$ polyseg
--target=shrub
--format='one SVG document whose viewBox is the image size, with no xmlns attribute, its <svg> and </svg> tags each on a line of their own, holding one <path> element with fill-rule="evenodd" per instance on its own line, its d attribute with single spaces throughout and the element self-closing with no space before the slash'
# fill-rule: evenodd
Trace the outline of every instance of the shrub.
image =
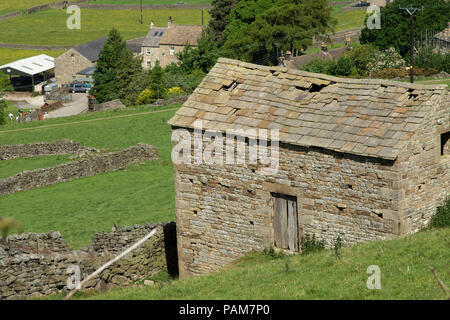
<svg viewBox="0 0 450 320">
<path fill-rule="evenodd" d="M 309 236 L 311 235 L 307 235 L 301 238 L 301 249 L 302 254 L 308 254 L 321 251 L 325 249 L 324 241 L 322 240 L 317 240 L 315 236 L 316 235 Z"/>
<path fill-rule="evenodd" d="M 0 97 L 0 125 L 2 125 L 6 123 L 7 119 L 7 115 L 6 111 L 7 107 L 6 101 L 4 100 Z"/>
<path fill-rule="evenodd" d="M 375 78 L 389 79 L 398 78 L 403 78 L 408 77 L 410 73 L 409 69 L 405 68 L 388 68 L 372 73 L 371 73 L 370 77 Z M 414 75 L 417 76 L 426 77 L 438 73 L 438 71 L 434 69 L 415 68 L 414 71 Z"/>
<path fill-rule="evenodd" d="M 387 68 L 400 68 L 406 66 L 406 63 L 400 55 L 393 47 L 392 47 L 384 51 L 376 53 L 371 61 L 367 65 L 367 70 L 369 74 L 371 74 Z"/>
<path fill-rule="evenodd" d="M 300 67 L 300 69 L 305 71 L 317 73 L 328 74 L 328 70 L 335 64 L 335 62 L 331 60 L 327 60 L 318 58 L 315 58 L 306 64 Z"/>
<path fill-rule="evenodd" d="M 157 98 L 155 93 L 153 90 L 149 89 L 144 89 L 140 94 L 137 100 L 137 104 L 140 105 L 146 104 L 150 104 L 156 101 Z"/>
<path fill-rule="evenodd" d="M 274 248 L 272 247 L 268 248 L 270 249 L 265 248 L 263 251 L 263 255 L 270 257 L 272 259 L 279 259 L 284 257 L 286 255 L 281 252 L 276 252 Z"/>
<path fill-rule="evenodd" d="M 429 228 L 440 228 L 449 227 L 450 225 L 450 194 L 446 199 L 443 205 L 437 208 L 437 210 L 436 214 L 432 217 L 430 221 Z"/>
<path fill-rule="evenodd" d="M 356 70 L 357 75 L 366 76 L 368 75 L 367 65 L 371 62 L 375 60 L 377 56 L 381 52 L 376 48 L 368 43 L 364 45 L 360 45 L 355 47 L 351 50 L 345 53 L 342 57 L 349 58 L 352 62 L 353 66 Z"/>
<path fill-rule="evenodd" d="M 202 71 L 198 69 L 190 72 L 186 72 L 179 66 L 173 63 L 164 69 L 165 73 L 164 72 L 165 81 L 169 87 L 179 86 L 185 93 L 192 93 L 197 86 L 198 86 L 205 76 L 206 74 Z"/>
<path fill-rule="evenodd" d="M 168 89 L 168 96 L 170 97 L 174 97 L 182 95 L 185 93 L 179 86 L 175 86 Z"/>
<path fill-rule="evenodd" d="M 434 50 L 430 47 L 424 47 L 419 49 L 419 53 L 415 57 L 415 66 L 420 67 L 427 69 L 434 69 L 439 72 L 444 71 L 450 74 L 450 53 L 444 53 Z"/>
<path fill-rule="evenodd" d="M 356 69 L 353 67 L 353 63 L 351 59 L 347 57 L 340 57 L 336 62 L 330 63 L 327 72 L 328 74 L 336 76 L 347 76 L 356 75 L 357 73 Z"/>
</svg>

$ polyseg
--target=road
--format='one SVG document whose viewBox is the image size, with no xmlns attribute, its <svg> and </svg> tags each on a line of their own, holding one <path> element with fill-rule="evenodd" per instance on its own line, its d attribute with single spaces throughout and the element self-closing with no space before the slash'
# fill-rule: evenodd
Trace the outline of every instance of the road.
<svg viewBox="0 0 450 320">
<path fill-rule="evenodd" d="M 88 98 L 86 94 L 84 93 L 74 93 L 76 94 L 72 94 L 72 102 L 64 104 L 64 107 L 61 108 L 54 111 L 49 112 L 48 117 L 50 118 L 54 118 L 70 116 L 79 114 L 87 110 L 88 108 Z"/>
</svg>

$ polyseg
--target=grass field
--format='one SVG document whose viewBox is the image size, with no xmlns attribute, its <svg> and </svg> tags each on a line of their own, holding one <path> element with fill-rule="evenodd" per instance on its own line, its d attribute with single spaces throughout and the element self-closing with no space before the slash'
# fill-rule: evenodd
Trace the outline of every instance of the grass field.
<svg viewBox="0 0 450 320">
<path fill-rule="evenodd" d="M 171 144 L 170 139 L 170 128 L 167 122 L 174 114 L 179 105 L 153 109 L 128 109 L 124 111 L 114 111 L 102 112 L 41 122 L 21 124 L 7 124 L 0 132 L 0 145 L 71 139 L 84 145 L 107 151 L 126 148 L 139 142 L 148 143 L 157 146 L 159 153 L 159 160 L 129 167 L 123 170 L 98 175 L 0 197 L 0 211 L 2 216 L 13 216 L 23 224 L 25 231 L 46 232 L 53 230 L 60 231 L 69 244 L 75 248 L 88 244 L 93 235 L 100 231 L 109 231 L 114 223 L 120 226 L 142 223 L 174 220 L 174 194 L 172 165 L 170 157 Z M 64 157 L 47 158 L 25 161 L 26 165 L 34 167 L 45 162 L 54 164 L 66 161 Z M 11 174 L 22 170 L 24 162 L 13 160 L 5 166 Z M 135 115 L 144 111 L 171 109 L 157 113 Z M 32 130 L 8 132 L 4 130 L 27 128 Z M 109 117 L 103 120 L 91 121 L 103 117 Z"/>
<path fill-rule="evenodd" d="M 57 57 L 65 51 L 49 51 L 33 50 L 11 49 L 4 48 L 0 48 L 0 65 L 1 65 L 21 59 L 31 57 L 36 55 L 45 54 L 53 57 Z"/>
<path fill-rule="evenodd" d="M 413 80 L 415 83 L 428 84 L 432 85 L 433 84 L 447 84 L 450 90 L 450 78 L 443 78 L 439 79 L 433 78 L 417 78 Z M 403 79 L 400 81 L 404 82 L 408 82 L 410 81 L 409 78 L 407 79 Z"/>
<path fill-rule="evenodd" d="M 22 16 L 0 21 L 0 42 L 9 43 L 44 45 L 78 45 L 104 36 L 108 34 L 112 27 L 118 29 L 122 36 L 127 39 L 145 36 L 149 29 L 150 22 L 153 21 L 156 26 L 167 26 L 168 17 L 171 16 L 176 24 L 201 24 L 201 9 L 171 9 L 149 10 L 144 10 L 144 24 L 139 24 L 140 14 L 138 10 L 103 10 L 85 9 L 81 10 L 81 29 L 75 29 L 71 30 L 66 27 L 66 21 L 69 16 L 64 10 L 55 10 L 57 9 L 37 12 L 27 16 Z M 209 19 L 209 15 L 205 12 L 205 24 Z"/>
<path fill-rule="evenodd" d="M 31 7 L 49 3 L 51 2 L 55 2 L 57 1 L 49 0 L 0 0 L 0 15 L 6 14 L 11 12 L 20 11 L 26 10 L 26 9 Z"/>
<path fill-rule="evenodd" d="M 0 161 L 0 179 L 6 178 L 25 170 L 30 170 L 34 169 L 51 167 L 57 164 L 69 161 L 70 155 L 54 155 L 50 156 L 45 156 L 29 158 L 23 158 L 13 159 L 5 161 Z"/>
<path fill-rule="evenodd" d="M 364 23 L 366 12 L 365 10 L 361 10 L 342 12 L 342 6 L 333 7 L 332 16 L 337 19 L 337 24 L 335 30 L 338 31 L 342 31 L 348 29 L 359 27 L 363 27 Z"/>
<path fill-rule="evenodd" d="M 154 280 L 161 280 L 160 285 L 118 289 L 103 293 L 83 293 L 75 295 L 75 299 L 239 299 L 393 299 L 442 299 L 446 297 L 429 269 L 430 265 L 434 266 L 439 276 L 444 283 L 448 284 L 450 280 L 450 270 L 448 263 L 450 256 L 450 228 L 420 232 L 414 235 L 392 240 L 371 242 L 347 248 L 341 249 L 340 259 L 336 258 L 333 249 L 307 255 L 286 256 L 278 258 L 262 253 L 254 253 L 242 258 L 223 270 L 212 274 L 181 280 L 164 280 L 164 276 L 158 275 Z M 381 290 L 369 290 L 366 285 L 368 279 L 367 268 L 372 265 L 379 266 L 381 273 Z M 52 299 L 60 299 L 62 296 L 53 296 Z"/>
</svg>

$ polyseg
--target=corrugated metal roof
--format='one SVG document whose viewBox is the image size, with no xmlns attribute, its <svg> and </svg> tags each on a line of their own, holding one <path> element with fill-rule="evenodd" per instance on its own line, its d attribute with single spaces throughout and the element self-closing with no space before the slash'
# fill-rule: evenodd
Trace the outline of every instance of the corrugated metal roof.
<svg viewBox="0 0 450 320">
<path fill-rule="evenodd" d="M 54 58 L 44 54 L 43 54 L 19 60 L 0 66 L 0 70 L 7 74 L 16 74 L 20 73 L 25 74 L 31 76 L 54 68 Z"/>
</svg>

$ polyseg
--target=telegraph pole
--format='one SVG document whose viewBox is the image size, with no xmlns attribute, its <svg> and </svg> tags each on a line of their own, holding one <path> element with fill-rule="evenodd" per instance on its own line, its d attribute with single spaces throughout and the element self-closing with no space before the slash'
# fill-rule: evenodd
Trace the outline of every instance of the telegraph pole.
<svg viewBox="0 0 450 320">
<path fill-rule="evenodd" d="M 422 5 L 422 8 L 413 8 L 411 3 L 409 7 L 405 8 L 399 7 L 400 10 L 404 10 L 409 14 L 410 18 L 410 82 L 413 83 L 414 81 L 414 72 L 413 68 L 414 64 L 414 50 L 413 23 L 413 16 L 415 12 L 424 10 Z"/>
<path fill-rule="evenodd" d="M 142 0 L 140 0 L 140 23 L 143 24 L 143 7 Z"/>
</svg>

